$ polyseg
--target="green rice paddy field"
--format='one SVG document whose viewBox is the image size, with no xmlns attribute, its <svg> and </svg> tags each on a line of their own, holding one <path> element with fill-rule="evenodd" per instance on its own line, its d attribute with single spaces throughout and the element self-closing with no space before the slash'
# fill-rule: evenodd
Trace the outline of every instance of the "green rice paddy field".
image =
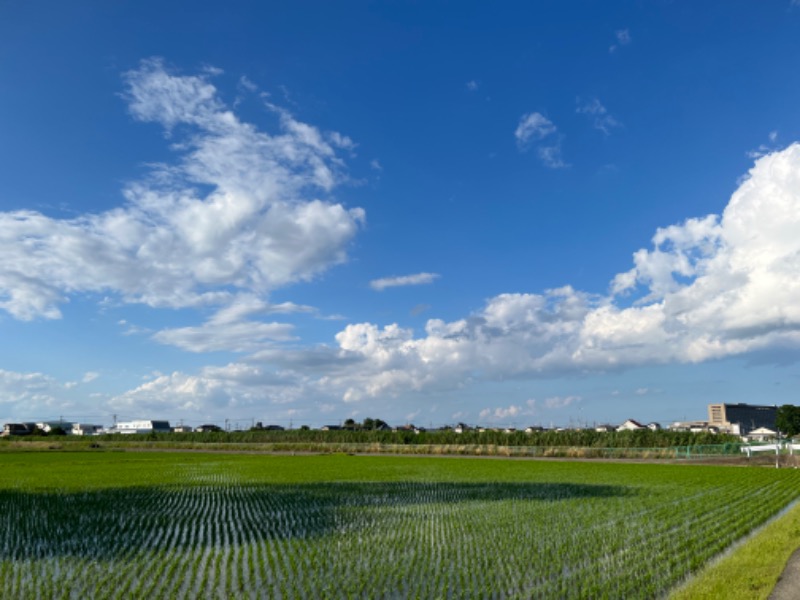
<svg viewBox="0 0 800 600">
<path fill-rule="evenodd" d="M 189 453 L 55 452 L 0 453 L 0 598 L 659 598 L 717 555 L 790 504 L 800 495 L 800 471 L 792 469 L 445 458 L 346 456 L 281 456 Z"/>
</svg>

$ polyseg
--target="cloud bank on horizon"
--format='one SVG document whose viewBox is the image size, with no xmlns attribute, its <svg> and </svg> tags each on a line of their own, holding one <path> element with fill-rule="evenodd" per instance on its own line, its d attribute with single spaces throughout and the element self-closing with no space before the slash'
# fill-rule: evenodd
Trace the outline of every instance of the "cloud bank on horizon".
<svg viewBox="0 0 800 600">
<path fill-rule="evenodd" d="M 472 382 L 557 376 L 567 373 L 604 372 L 655 364 L 694 363 L 800 344 L 800 143 L 760 156 L 719 215 L 696 216 L 655 231 L 652 248 L 634 251 L 632 268 L 610 276 L 608 290 L 583 292 L 570 285 L 538 292 L 509 292 L 490 297 L 482 308 L 457 320 L 429 319 L 422 334 L 396 323 L 353 322 L 343 327 L 329 345 L 306 346 L 277 314 L 317 310 L 293 303 L 270 304 L 270 292 L 312 279 L 348 258 L 348 249 L 366 218 L 365 210 L 347 207 L 331 198 L 332 191 L 348 181 L 344 156 L 355 144 L 338 132 L 324 132 L 266 101 L 264 106 L 276 117 L 276 131 L 268 134 L 243 121 L 221 100 L 209 73 L 190 76 L 173 73 L 161 60 L 151 58 L 126 75 L 126 99 L 134 119 L 160 124 L 181 159 L 175 164 L 155 165 L 146 179 L 126 185 L 123 205 L 104 212 L 59 220 L 34 211 L 0 212 L 0 308 L 17 320 L 60 319 L 59 306 L 77 294 L 111 294 L 120 302 L 160 308 L 209 308 L 215 312 L 198 325 L 160 330 L 151 339 L 194 353 L 225 351 L 241 355 L 225 366 L 207 366 L 194 373 L 163 374 L 108 401 L 109 408 L 141 411 L 158 410 L 209 411 L 212 407 L 252 405 L 266 401 L 289 406 L 303 396 L 350 403 L 411 392 L 457 389 Z M 559 144 L 555 124 L 538 112 L 522 116 L 515 135 L 520 148 L 535 143 L 546 166 L 562 167 Z M 4 402 L 48 402 L 62 385 L 43 374 L 0 371 L 3 388 L 19 390 Z M 374 290 L 432 283 L 440 274 L 425 272 L 370 281 Z M 607 116 L 597 100 L 584 113 Z M 493 413 L 500 417 L 521 411 L 513 406 Z"/>
</svg>

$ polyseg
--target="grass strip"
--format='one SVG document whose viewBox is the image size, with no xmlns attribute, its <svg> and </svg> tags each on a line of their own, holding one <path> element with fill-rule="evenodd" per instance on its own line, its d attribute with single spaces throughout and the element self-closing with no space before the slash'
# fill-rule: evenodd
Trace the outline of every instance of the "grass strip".
<svg viewBox="0 0 800 600">
<path fill-rule="evenodd" d="M 785 514 L 772 522 L 721 559 L 707 566 L 677 589 L 669 596 L 669 600 L 717 600 L 722 597 L 728 600 L 759 600 L 768 598 L 793 552 L 800 546 L 800 504 L 797 504 Z"/>
</svg>

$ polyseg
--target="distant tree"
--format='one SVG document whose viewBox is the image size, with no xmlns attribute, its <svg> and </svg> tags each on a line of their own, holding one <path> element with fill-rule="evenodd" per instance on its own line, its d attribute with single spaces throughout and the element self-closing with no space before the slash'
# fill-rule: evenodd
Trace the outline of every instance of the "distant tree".
<svg viewBox="0 0 800 600">
<path fill-rule="evenodd" d="M 776 418 L 776 426 L 779 431 L 788 437 L 792 437 L 800 433 L 800 407 L 786 404 L 778 408 Z"/>
<path fill-rule="evenodd" d="M 310 430 L 310 427 L 307 425 L 301 425 L 299 430 L 306 431 Z"/>
<path fill-rule="evenodd" d="M 48 435 L 53 436 L 63 436 L 67 435 L 67 433 L 64 428 L 60 427 L 61 426 L 52 427 Z"/>
<path fill-rule="evenodd" d="M 344 421 L 343 426 L 346 429 L 354 430 L 360 426 L 351 418 L 349 418 Z"/>
</svg>

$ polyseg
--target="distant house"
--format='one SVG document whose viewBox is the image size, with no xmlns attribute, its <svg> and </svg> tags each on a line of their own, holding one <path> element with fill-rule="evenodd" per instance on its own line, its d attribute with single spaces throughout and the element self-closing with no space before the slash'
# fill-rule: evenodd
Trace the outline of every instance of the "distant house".
<svg viewBox="0 0 800 600">
<path fill-rule="evenodd" d="M 399 432 L 411 432 L 415 434 L 418 434 L 424 431 L 424 428 L 417 427 L 412 424 L 406 424 L 408 425 L 403 425 L 395 427 L 392 431 Z"/>
<path fill-rule="evenodd" d="M 204 424 L 195 428 L 195 432 L 203 433 L 204 432 L 218 432 L 222 431 L 222 427 L 212 424 Z"/>
<path fill-rule="evenodd" d="M 172 431 L 176 433 L 190 433 L 194 431 L 194 430 L 191 426 L 185 425 L 178 425 L 173 428 Z"/>
<path fill-rule="evenodd" d="M 325 425 L 320 428 L 321 431 L 337 431 L 342 429 L 342 427 L 338 425 Z"/>
<path fill-rule="evenodd" d="M 154 433 L 171 433 L 171 428 L 168 421 L 156 420 L 136 420 L 138 421 L 119 422 L 111 429 L 111 433 L 129 434 Z"/>
<path fill-rule="evenodd" d="M 617 431 L 629 431 L 646 429 L 646 426 L 633 419 L 629 419 L 616 428 Z"/>
<path fill-rule="evenodd" d="M 285 428 L 279 425 L 271 424 L 273 425 L 268 425 L 262 428 L 265 430 L 270 431 L 283 431 Z"/>
<path fill-rule="evenodd" d="M 651 430 L 652 431 L 658 431 L 662 430 L 662 427 L 660 423 L 654 422 L 652 422 L 647 424 L 647 428 Z"/>
<path fill-rule="evenodd" d="M 616 426 L 609 424 L 602 424 L 595 426 L 595 428 L 594 428 L 596 432 L 606 433 L 614 431 L 617 429 Z"/>
<path fill-rule="evenodd" d="M 470 430 L 471 428 L 467 425 L 463 423 L 458 423 L 454 428 L 453 430 L 455 433 L 460 434 Z"/>
<path fill-rule="evenodd" d="M 530 434 L 542 432 L 544 431 L 544 428 L 540 426 L 529 426 L 524 430 L 526 434 Z"/>
<path fill-rule="evenodd" d="M 777 432 L 768 428 L 764 427 L 759 427 L 749 432 L 744 438 L 749 441 L 765 441 L 773 439 L 777 437 Z"/>
</svg>

